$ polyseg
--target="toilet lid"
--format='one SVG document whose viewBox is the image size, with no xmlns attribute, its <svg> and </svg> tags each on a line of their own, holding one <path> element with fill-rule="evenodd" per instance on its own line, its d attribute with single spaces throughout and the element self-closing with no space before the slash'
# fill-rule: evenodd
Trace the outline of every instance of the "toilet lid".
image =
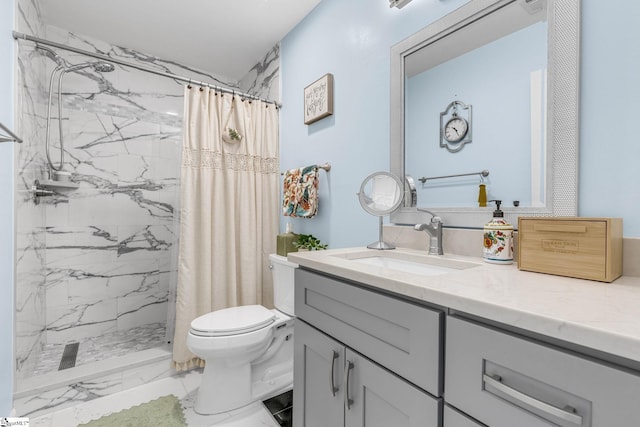
<svg viewBox="0 0 640 427">
<path fill-rule="evenodd" d="M 265 327 L 274 322 L 276 316 L 273 312 L 260 305 L 247 305 L 218 310 L 204 315 L 197 318 L 191 322 L 191 329 L 198 335 L 214 336 L 239 334 L 254 331 Z"/>
</svg>

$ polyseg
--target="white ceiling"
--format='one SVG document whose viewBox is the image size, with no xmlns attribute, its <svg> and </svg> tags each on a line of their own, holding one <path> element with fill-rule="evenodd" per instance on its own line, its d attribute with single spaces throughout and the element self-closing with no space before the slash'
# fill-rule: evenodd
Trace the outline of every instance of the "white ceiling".
<svg viewBox="0 0 640 427">
<path fill-rule="evenodd" d="M 45 0 L 40 2 L 45 23 L 59 27 L 75 33 L 92 37 L 120 46 L 137 50 L 141 52 L 187 65 L 233 80 L 240 80 L 278 42 L 318 4 L 320 0 L 110 0 Z"/>
</svg>

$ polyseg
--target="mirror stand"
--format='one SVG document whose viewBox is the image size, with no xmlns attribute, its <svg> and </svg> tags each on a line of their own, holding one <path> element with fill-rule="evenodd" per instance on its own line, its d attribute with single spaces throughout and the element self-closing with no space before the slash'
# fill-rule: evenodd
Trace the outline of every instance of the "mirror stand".
<svg viewBox="0 0 640 427">
<path fill-rule="evenodd" d="M 378 241 L 367 245 L 367 248 L 371 249 L 384 250 L 391 250 L 397 248 L 393 245 L 383 241 L 383 217 L 379 215 L 379 234 Z"/>
</svg>

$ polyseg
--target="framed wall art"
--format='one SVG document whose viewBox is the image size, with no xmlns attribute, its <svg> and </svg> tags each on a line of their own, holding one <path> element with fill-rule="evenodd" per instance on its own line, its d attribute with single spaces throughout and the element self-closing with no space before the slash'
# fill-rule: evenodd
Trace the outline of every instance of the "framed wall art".
<svg viewBox="0 0 640 427">
<path fill-rule="evenodd" d="M 308 125 L 328 116 L 333 114 L 333 74 L 327 73 L 319 79 L 304 88 L 304 123 Z"/>
</svg>

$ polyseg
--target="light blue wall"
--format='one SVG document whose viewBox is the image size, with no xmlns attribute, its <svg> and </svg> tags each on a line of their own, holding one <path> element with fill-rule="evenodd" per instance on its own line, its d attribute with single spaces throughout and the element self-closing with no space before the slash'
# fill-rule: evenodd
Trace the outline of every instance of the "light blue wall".
<svg viewBox="0 0 640 427">
<path fill-rule="evenodd" d="M 13 208 L 13 142 L 0 143 L 0 319 L 0 417 L 9 415 L 12 407 L 13 379 L 13 299 Z M 13 130 L 13 89 L 12 84 L 14 57 L 13 48 L 14 44 L 11 34 L 13 23 L 13 0 L 0 0 L 0 121 Z"/>
<path fill-rule="evenodd" d="M 320 176 L 320 212 L 314 219 L 293 221 L 296 231 L 315 234 L 335 248 L 367 244 L 377 238 L 377 220 L 361 210 L 356 195 L 361 182 L 370 172 L 389 169 L 389 50 L 392 45 L 464 3 L 460 0 L 415 0 L 402 9 L 389 9 L 387 0 L 323 0 L 315 10 L 282 41 L 282 58 L 281 169 L 328 161 L 333 165 L 332 172 Z M 640 3 L 625 0 L 595 1 L 582 1 L 581 128 L 579 199 L 579 214 L 583 216 L 619 216 L 624 218 L 624 234 L 628 237 L 640 237 L 640 177 L 637 172 L 640 159 L 640 133 L 637 128 L 640 111 L 640 80 L 636 77 L 640 64 L 640 50 L 635 47 L 640 37 Z M 308 126 L 304 125 L 302 117 L 303 88 L 326 73 L 333 73 L 335 80 L 334 115 Z"/>
<path fill-rule="evenodd" d="M 624 0 L 610 0 L 605 2 L 585 0 L 583 4 L 581 83 L 581 129 L 579 199 L 579 214 L 586 216 L 619 216 L 624 218 L 624 236 L 640 237 L 640 119 L 640 50 L 637 45 L 640 38 L 640 2 Z"/>
<path fill-rule="evenodd" d="M 281 169 L 285 169 L 329 161 L 333 169 L 327 174 L 321 172 L 319 214 L 313 219 L 292 221 L 296 232 L 312 233 L 334 247 L 365 245 L 377 239 L 378 219 L 367 214 L 360 206 L 356 194 L 363 179 L 372 172 L 389 169 L 389 55 L 391 46 L 436 19 L 466 2 L 461 0 L 417 0 L 400 10 L 389 8 L 387 0 L 323 0 L 310 15 L 283 40 L 281 48 L 282 109 L 281 114 Z M 303 89 L 326 73 L 334 74 L 334 115 L 308 126 L 303 124 Z"/>
</svg>

